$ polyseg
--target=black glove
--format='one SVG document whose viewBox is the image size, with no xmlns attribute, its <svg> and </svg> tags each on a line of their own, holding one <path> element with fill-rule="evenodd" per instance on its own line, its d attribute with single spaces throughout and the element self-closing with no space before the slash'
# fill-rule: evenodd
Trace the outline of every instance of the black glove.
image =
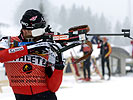
<svg viewBox="0 0 133 100">
<path fill-rule="evenodd" d="M 46 75 L 50 78 L 52 76 L 53 72 L 51 67 L 47 66 L 46 68 L 45 66 L 45 71 Z"/>
<path fill-rule="evenodd" d="M 28 53 L 31 54 L 35 54 L 33 53 L 38 54 L 43 54 L 47 53 L 50 47 L 49 46 L 47 42 L 38 42 L 40 43 L 35 43 L 27 45 Z"/>
<path fill-rule="evenodd" d="M 62 60 L 62 56 L 61 53 L 56 54 L 59 56 L 56 56 L 55 69 L 62 70 L 64 69 L 64 65 Z"/>
</svg>

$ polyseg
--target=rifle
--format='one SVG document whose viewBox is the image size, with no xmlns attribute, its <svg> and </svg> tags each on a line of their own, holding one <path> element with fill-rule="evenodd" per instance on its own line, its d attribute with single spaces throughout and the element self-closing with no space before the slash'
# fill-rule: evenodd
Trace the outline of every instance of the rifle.
<svg viewBox="0 0 133 100">
<path fill-rule="evenodd" d="M 82 26 L 77 26 L 69 28 L 68 33 L 60 34 L 61 33 L 57 33 L 55 36 L 55 33 L 51 31 L 51 28 L 49 26 L 45 28 L 48 29 L 44 31 L 44 29 L 40 29 L 42 28 L 32 30 L 32 36 L 36 38 L 39 38 L 41 41 L 46 42 L 55 42 L 59 43 L 64 47 L 58 51 L 55 52 L 63 52 L 74 47 L 82 44 L 82 42 L 87 40 L 87 36 L 122 36 L 127 37 L 131 39 L 133 39 L 130 36 L 130 29 L 122 29 L 122 32 L 125 32 L 122 34 L 89 34 L 87 33 L 91 30 L 90 29 L 88 25 L 80 25 Z M 23 43 L 19 42 L 21 43 L 17 42 L 14 42 L 14 45 L 19 46 L 25 45 L 26 44 L 30 44 L 30 42 Z M 71 43 L 70 45 L 66 45 L 67 43 Z M 91 51 L 90 54 L 92 53 Z"/>
<path fill-rule="evenodd" d="M 82 25 L 80 26 L 76 26 L 69 28 L 68 33 L 60 34 L 61 33 L 57 33 L 55 36 L 54 32 L 52 32 L 50 27 L 48 25 L 47 29 L 46 27 L 47 31 L 45 29 L 45 33 L 43 30 L 44 29 L 36 29 L 32 31 L 33 38 L 34 37 L 41 36 L 42 41 L 52 42 L 54 41 L 61 44 L 62 46 L 66 46 L 59 51 L 62 52 L 63 52 L 71 48 L 76 46 L 81 45 L 82 42 L 87 40 L 87 36 L 122 36 L 127 37 L 131 39 L 133 39 L 131 36 L 130 38 L 130 29 L 122 29 L 122 32 L 125 32 L 122 34 L 116 34 L 118 33 L 114 34 L 89 34 L 87 33 L 91 30 L 90 29 L 88 25 Z M 65 45 L 68 43 L 73 43 L 67 46 Z"/>
<path fill-rule="evenodd" d="M 47 27 L 48 32 L 44 32 L 44 29 L 36 29 L 32 31 L 32 36 L 35 38 L 40 38 L 38 39 L 44 42 L 55 42 L 59 43 L 64 47 L 58 52 L 63 52 L 73 47 L 80 45 L 82 42 L 80 42 L 87 39 L 86 37 L 87 31 L 88 33 L 90 29 L 89 29 L 88 25 L 80 25 L 82 26 L 78 26 L 70 28 L 68 33 L 62 34 L 58 33 L 56 36 L 53 31 L 48 30 L 48 29 Z M 32 43 L 34 42 L 20 42 L 14 41 L 13 44 L 15 47 L 20 46 L 21 46 Z M 71 42 L 73 44 L 67 45 L 65 44 L 69 43 Z"/>
<path fill-rule="evenodd" d="M 38 38 L 41 40 L 47 42 L 55 42 L 59 43 L 64 47 L 58 52 L 63 52 L 76 46 L 81 45 L 82 42 L 86 40 L 87 40 L 87 36 L 122 36 L 127 37 L 131 39 L 133 39 L 133 38 L 130 37 L 130 29 L 122 29 L 122 32 L 125 32 L 122 34 L 88 34 L 88 33 L 90 30 L 89 26 L 87 25 L 76 26 L 69 28 L 68 33 L 60 34 L 61 33 L 57 33 L 55 36 L 55 33 L 51 31 L 50 25 L 47 26 L 45 30 L 41 28 L 32 30 L 32 36 L 36 38 L 40 37 Z M 32 43 L 33 42 L 17 42 L 15 40 L 13 44 L 16 46 L 20 46 Z M 66 45 L 67 43 L 71 43 L 70 45 Z"/>
</svg>

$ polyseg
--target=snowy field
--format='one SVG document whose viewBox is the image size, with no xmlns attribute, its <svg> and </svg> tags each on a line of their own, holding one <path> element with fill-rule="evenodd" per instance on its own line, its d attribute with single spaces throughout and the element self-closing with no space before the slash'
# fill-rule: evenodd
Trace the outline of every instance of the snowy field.
<svg viewBox="0 0 133 100">
<path fill-rule="evenodd" d="M 113 76 L 110 81 L 104 80 L 99 80 L 101 79 L 97 76 L 92 76 L 92 81 L 90 82 L 79 82 L 81 81 L 76 82 L 74 76 L 66 76 L 66 74 L 63 78 L 63 81 L 60 88 L 56 93 L 58 98 L 58 100 L 133 100 L 133 81 L 133 73 L 131 74 L 126 75 L 128 76 Z M 8 86 L 4 86 L 6 87 L 2 87 L 3 93 L 0 93 L 0 100 L 15 100 L 13 93 L 10 87 Z M 107 78 L 106 76 L 105 78 Z"/>
</svg>

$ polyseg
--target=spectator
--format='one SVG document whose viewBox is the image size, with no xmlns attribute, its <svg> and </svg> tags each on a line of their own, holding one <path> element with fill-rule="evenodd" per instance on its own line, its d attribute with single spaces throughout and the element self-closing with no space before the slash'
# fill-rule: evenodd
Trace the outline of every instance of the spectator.
<svg viewBox="0 0 133 100">
<path fill-rule="evenodd" d="M 91 56 L 88 56 L 83 63 L 83 76 L 84 76 L 83 80 L 87 81 L 91 81 L 91 73 L 90 69 L 91 61 L 90 63 Z M 81 48 L 80 52 L 81 51 L 83 51 L 84 55 L 86 55 L 92 51 L 92 46 L 91 42 L 87 41 L 84 43 L 82 43 Z M 89 74 L 86 74 L 86 70 L 87 72 Z M 90 46 L 90 44 L 91 44 L 91 45 Z"/>
<path fill-rule="evenodd" d="M 109 43 L 108 42 L 106 37 L 101 38 L 103 39 L 99 39 L 98 48 L 100 48 L 101 64 L 102 68 L 102 77 L 103 75 L 102 79 L 104 79 L 105 71 L 105 62 L 107 64 L 108 74 L 108 80 L 110 80 L 111 74 L 110 65 L 109 61 L 109 57 L 111 53 L 112 49 Z"/>
</svg>

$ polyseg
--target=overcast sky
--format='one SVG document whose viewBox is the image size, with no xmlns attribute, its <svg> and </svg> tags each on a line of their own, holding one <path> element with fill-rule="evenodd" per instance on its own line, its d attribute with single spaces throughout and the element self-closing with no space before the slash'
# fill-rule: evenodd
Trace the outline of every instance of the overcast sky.
<svg viewBox="0 0 133 100">
<path fill-rule="evenodd" d="M 4 23 L 13 22 L 12 20 L 13 20 L 14 13 L 20 2 L 21 1 L 23 0 L 1 0 L 0 5 L 0 15 L 1 13 L 0 18 L 0 22 L 6 22 Z"/>
<path fill-rule="evenodd" d="M 78 6 L 79 6 L 83 5 L 86 9 L 88 6 L 92 9 L 93 13 L 97 13 L 99 14 L 104 13 L 105 16 L 114 20 L 118 19 L 120 20 L 124 18 L 125 16 L 129 14 L 128 0 L 48 0 L 55 6 L 60 7 L 61 5 L 65 5 L 66 8 L 70 8 L 74 3 Z M 1 15 L 0 22 L 6 20 L 11 20 L 14 15 L 13 15 L 18 6 L 22 0 L 1 0 L 0 7 L 0 11 Z"/>
<path fill-rule="evenodd" d="M 118 20 L 118 19 L 121 20 L 127 15 L 129 15 L 129 13 L 128 0 L 48 0 L 55 6 L 60 7 L 61 5 L 65 5 L 66 8 L 70 8 L 73 4 L 76 4 L 76 6 L 81 6 L 83 5 L 86 9 L 89 6 L 93 12 L 94 13 L 99 13 L 97 14 L 105 13 L 103 14 L 109 18 L 109 19 Z M 3 22 L 5 20 L 7 22 L 9 21 L 7 20 L 12 20 L 12 19 L 14 15 L 15 9 L 17 9 L 18 5 L 20 4 L 22 0 L 2 0 L 0 4 L 0 11 L 1 15 L 0 22 Z M 131 4 L 132 6 L 132 1 Z"/>
<path fill-rule="evenodd" d="M 78 6 L 82 6 L 83 5 L 86 9 L 89 6 L 93 12 L 93 13 L 97 13 L 99 14 L 104 13 L 104 15 L 110 19 L 115 20 L 113 21 L 119 20 L 120 20 L 120 21 L 124 19 L 127 14 L 128 17 L 129 13 L 129 11 L 128 2 L 131 0 L 48 0 L 51 1 L 55 6 L 66 5 L 64 6 L 70 8 L 74 3 Z M 132 5 L 132 1 L 131 4 L 129 5 Z"/>
<path fill-rule="evenodd" d="M 48 0 L 53 6 L 60 7 L 62 5 L 63 5 L 67 8 L 69 8 L 74 4 L 76 4 L 76 6 L 84 6 L 86 8 L 89 6 L 95 15 L 96 13 L 100 15 L 101 13 L 105 13 L 104 14 L 107 18 L 113 22 L 116 22 L 114 21 L 118 20 L 122 22 L 125 17 L 125 16 L 129 16 L 129 8 L 128 1 L 130 0 Z M 0 15 L 1 13 L 0 20 L 0 24 L 1 22 L 4 23 L 2 22 L 9 24 L 13 23 L 13 21 L 14 13 L 17 8 L 21 2 L 23 0 L 1 0 L 0 7 Z M 132 1 L 130 5 L 133 5 L 133 1 Z M 44 1 L 45 3 L 45 0 Z"/>
</svg>

